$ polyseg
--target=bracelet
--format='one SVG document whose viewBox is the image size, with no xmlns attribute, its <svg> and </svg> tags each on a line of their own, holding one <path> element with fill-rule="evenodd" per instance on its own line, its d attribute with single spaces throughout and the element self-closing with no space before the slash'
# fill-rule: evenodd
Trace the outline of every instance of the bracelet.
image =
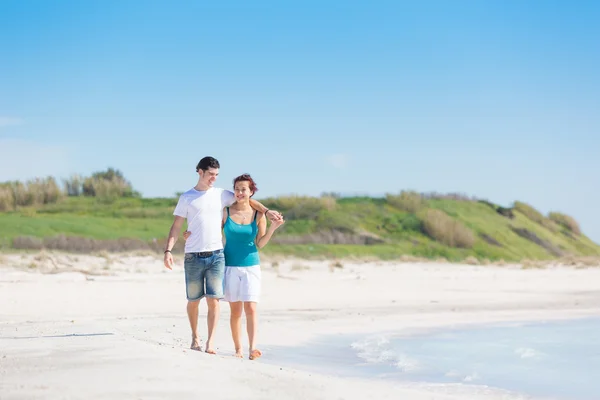
<svg viewBox="0 0 600 400">
<path fill-rule="evenodd" d="M 269 211 L 272 211 L 268 209 L 267 209 L 264 214 L 266 216 Z"/>
<path fill-rule="evenodd" d="M 164 253 L 165 255 L 167 252 L 171 252 L 171 250 L 165 250 Z"/>
</svg>

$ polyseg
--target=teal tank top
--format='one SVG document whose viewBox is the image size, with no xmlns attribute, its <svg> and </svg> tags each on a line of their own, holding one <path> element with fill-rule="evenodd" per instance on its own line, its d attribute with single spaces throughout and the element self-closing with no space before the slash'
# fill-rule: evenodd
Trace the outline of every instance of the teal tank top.
<svg viewBox="0 0 600 400">
<path fill-rule="evenodd" d="M 251 224 L 239 224 L 232 220 L 229 215 L 229 207 L 227 207 L 227 214 L 228 216 L 224 225 L 224 234 L 226 240 L 224 250 L 225 260 L 226 266 L 243 267 L 255 266 L 260 264 L 259 254 L 255 242 L 258 230 L 255 211 L 253 220 Z"/>
</svg>

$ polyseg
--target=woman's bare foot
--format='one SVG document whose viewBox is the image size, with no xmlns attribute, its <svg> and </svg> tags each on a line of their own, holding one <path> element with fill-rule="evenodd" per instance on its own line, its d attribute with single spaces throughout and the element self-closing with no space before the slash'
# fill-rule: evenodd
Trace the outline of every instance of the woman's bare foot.
<svg viewBox="0 0 600 400">
<path fill-rule="evenodd" d="M 262 352 L 261 351 L 257 349 L 254 349 L 250 351 L 250 355 L 249 358 L 250 360 L 254 360 L 262 356 Z"/>
<path fill-rule="evenodd" d="M 205 345 L 205 352 L 209 354 L 216 354 L 216 352 L 213 348 L 212 344 L 212 340 L 208 340 Z"/>
<path fill-rule="evenodd" d="M 190 349 L 197 351 L 202 351 L 201 340 L 201 339 L 197 337 L 193 337 Z"/>
<path fill-rule="evenodd" d="M 236 351 L 234 355 L 234 357 L 239 358 L 243 358 L 243 353 L 241 349 L 236 349 Z"/>
</svg>

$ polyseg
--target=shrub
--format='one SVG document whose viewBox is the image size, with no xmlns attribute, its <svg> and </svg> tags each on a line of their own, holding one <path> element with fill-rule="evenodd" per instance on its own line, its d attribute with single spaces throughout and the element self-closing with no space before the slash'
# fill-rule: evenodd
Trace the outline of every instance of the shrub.
<svg viewBox="0 0 600 400">
<path fill-rule="evenodd" d="M 533 207 L 527 204 L 522 202 L 516 201 L 514 204 L 514 208 L 525 216 L 532 221 L 537 223 L 554 232 L 558 232 L 559 228 L 557 224 L 553 221 L 547 218 L 537 210 Z"/>
<path fill-rule="evenodd" d="M 13 210 L 15 205 L 14 202 L 14 198 L 13 193 L 10 187 L 4 186 L 0 186 L 0 212 Z"/>
<path fill-rule="evenodd" d="M 386 199 L 387 203 L 396 208 L 400 210 L 405 211 L 411 213 L 416 213 L 423 207 L 425 203 L 421 195 L 418 193 L 410 191 L 403 191 L 398 195 L 386 194 Z"/>
<path fill-rule="evenodd" d="M 542 213 L 541 213 L 533 207 L 528 204 L 519 201 L 515 201 L 514 205 L 514 209 L 515 209 L 524 215 L 532 221 L 537 223 L 542 224 L 544 219 L 545 219 Z"/>
<path fill-rule="evenodd" d="M 96 172 L 92 174 L 92 176 L 85 179 L 82 184 L 82 191 L 84 196 L 97 196 L 106 199 L 110 199 L 118 197 L 131 197 L 136 195 L 131 184 L 124 177 L 121 171 L 110 168 L 105 171 Z"/>
<path fill-rule="evenodd" d="M 69 196 L 80 196 L 82 193 L 83 178 L 76 174 L 67 179 L 63 180 L 64 189 L 68 197 Z"/>
<path fill-rule="evenodd" d="M 17 207 L 25 207 L 53 203 L 57 202 L 63 195 L 54 178 L 49 177 L 45 178 L 35 178 L 24 183 L 19 181 L 12 182 L 8 182 L 0 184 L 0 211 L 5 211 L 14 209 Z"/>
<path fill-rule="evenodd" d="M 496 210 L 498 214 L 499 214 L 510 219 L 513 219 L 514 217 L 513 209 L 511 208 L 507 208 L 499 206 Z"/>
<path fill-rule="evenodd" d="M 568 215 L 562 213 L 556 212 L 551 212 L 549 215 L 550 220 L 551 220 L 567 229 L 577 235 L 581 235 L 581 230 L 579 225 L 575 219 Z"/>
<path fill-rule="evenodd" d="M 28 183 L 29 190 L 35 192 L 39 193 L 37 197 L 39 201 L 44 204 L 56 203 L 63 195 L 63 193 L 60 188 L 56 181 L 54 177 L 48 177 L 44 179 L 36 179 L 32 182 Z"/>
<path fill-rule="evenodd" d="M 131 191 L 131 187 L 125 182 L 118 180 L 112 180 L 112 181 L 101 179 L 95 178 L 88 182 L 93 187 L 94 196 L 102 201 L 113 201 L 119 198 L 127 196 Z"/>
<path fill-rule="evenodd" d="M 45 204 L 44 201 L 46 197 L 45 190 L 45 185 L 44 181 L 36 177 L 35 179 L 27 181 L 25 185 L 22 186 L 23 191 L 25 194 L 26 199 L 24 204 L 18 204 L 23 206 L 38 205 Z"/>
<path fill-rule="evenodd" d="M 510 219 L 514 219 L 514 214 L 512 210 L 512 208 L 507 208 L 500 206 L 497 205 L 487 200 L 478 200 L 479 203 L 489 206 L 499 214 Z"/>
<path fill-rule="evenodd" d="M 21 182 L 15 182 L 11 185 L 13 193 L 15 206 L 28 206 L 33 204 L 33 197 L 25 184 Z"/>
<path fill-rule="evenodd" d="M 452 247 L 469 248 L 473 246 L 475 239 L 472 231 L 460 222 L 452 218 L 440 210 L 428 209 L 423 215 L 422 219 L 424 232 L 435 240 Z"/>
</svg>

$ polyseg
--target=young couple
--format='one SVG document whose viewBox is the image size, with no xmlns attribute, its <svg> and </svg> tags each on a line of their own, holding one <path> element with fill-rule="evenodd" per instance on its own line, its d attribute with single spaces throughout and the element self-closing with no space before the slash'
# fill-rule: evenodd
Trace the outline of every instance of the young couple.
<svg viewBox="0 0 600 400">
<path fill-rule="evenodd" d="M 243 357 L 241 341 L 241 323 L 242 309 L 246 315 L 249 344 L 249 359 L 256 359 L 262 355 L 256 346 L 257 318 L 256 304 L 259 300 L 261 275 L 258 250 L 267 244 L 275 230 L 285 222 L 279 212 L 269 209 L 250 197 L 258 190 L 251 176 L 246 174 L 234 179 L 234 192 L 213 187 L 218 175 L 220 164 L 214 157 L 204 157 L 196 167 L 199 178 L 196 186 L 181 195 L 174 211 L 174 221 L 170 230 L 164 255 L 164 266 L 171 270 L 174 262 L 171 251 L 177 240 L 186 219 L 188 228 L 184 235 L 186 240 L 184 264 L 187 302 L 187 312 L 192 333 L 191 349 L 201 351 L 201 340 L 197 330 L 198 322 L 198 308 L 201 298 L 206 297 L 208 309 L 207 317 L 208 333 L 205 349 L 206 353 L 217 354 L 212 346 L 219 315 L 219 300 L 223 298 L 230 303 L 231 313 L 230 322 L 236 357 Z M 266 218 L 272 222 L 267 230 Z M 225 235 L 225 244 L 223 248 L 223 231 Z"/>
</svg>

